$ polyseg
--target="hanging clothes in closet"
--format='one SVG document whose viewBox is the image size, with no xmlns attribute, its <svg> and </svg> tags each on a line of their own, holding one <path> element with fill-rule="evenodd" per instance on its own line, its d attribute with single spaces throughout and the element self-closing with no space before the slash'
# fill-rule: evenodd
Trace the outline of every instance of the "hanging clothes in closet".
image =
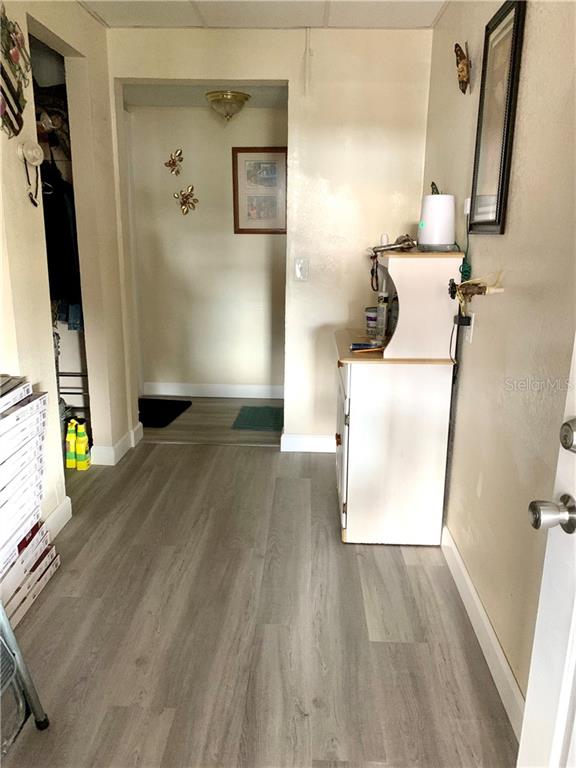
<svg viewBox="0 0 576 768">
<path fill-rule="evenodd" d="M 38 140 L 44 149 L 46 159 L 41 167 L 42 188 L 45 231 L 48 261 L 50 293 L 53 309 L 53 320 L 67 323 L 70 330 L 83 330 L 79 261 L 73 188 L 71 182 L 71 159 L 66 90 L 64 84 L 42 87 L 34 80 Z"/>
<path fill-rule="evenodd" d="M 64 180 L 51 155 L 50 161 L 43 162 L 41 168 L 45 229 L 51 301 L 57 302 L 56 314 L 59 321 L 67 323 L 70 330 L 83 330 L 83 321 L 81 303 L 80 268 L 79 262 L 73 189 L 71 184 Z"/>
</svg>

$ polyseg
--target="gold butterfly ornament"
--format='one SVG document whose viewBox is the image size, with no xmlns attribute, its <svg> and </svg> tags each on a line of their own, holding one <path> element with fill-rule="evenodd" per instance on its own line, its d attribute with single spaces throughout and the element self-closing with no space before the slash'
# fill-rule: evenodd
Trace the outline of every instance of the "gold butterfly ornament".
<svg viewBox="0 0 576 768">
<path fill-rule="evenodd" d="M 195 210 L 199 201 L 195 196 L 194 187 L 190 184 L 186 189 L 182 190 L 178 193 L 174 193 L 174 198 L 178 200 L 182 214 L 187 215 L 190 210 Z"/>
<path fill-rule="evenodd" d="M 168 161 L 164 163 L 165 167 L 169 168 L 171 174 L 178 176 L 181 172 L 181 165 L 183 161 L 183 152 L 181 148 L 170 154 Z"/>
</svg>

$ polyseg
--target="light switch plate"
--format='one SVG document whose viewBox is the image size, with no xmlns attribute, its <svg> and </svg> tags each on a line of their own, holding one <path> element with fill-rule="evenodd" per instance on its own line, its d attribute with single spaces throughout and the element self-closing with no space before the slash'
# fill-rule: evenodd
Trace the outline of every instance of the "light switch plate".
<svg viewBox="0 0 576 768">
<path fill-rule="evenodd" d="M 310 272 L 310 268 L 309 259 L 305 257 L 297 257 L 294 261 L 294 276 L 296 281 L 306 282 L 309 281 Z"/>
</svg>

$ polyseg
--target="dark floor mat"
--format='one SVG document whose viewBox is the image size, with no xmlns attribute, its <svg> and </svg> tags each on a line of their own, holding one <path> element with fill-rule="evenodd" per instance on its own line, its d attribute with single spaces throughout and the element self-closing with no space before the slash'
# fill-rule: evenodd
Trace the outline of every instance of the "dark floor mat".
<svg viewBox="0 0 576 768">
<path fill-rule="evenodd" d="M 281 407 L 263 406 L 242 406 L 232 426 L 233 429 L 240 430 L 269 431 L 280 432 L 283 427 L 283 419 L 284 409 Z"/>
<path fill-rule="evenodd" d="M 138 404 L 139 408 L 139 419 L 144 428 L 162 428 L 167 426 L 171 423 L 191 406 L 192 401 L 188 400 L 177 400 L 154 398 L 139 398 Z"/>
</svg>

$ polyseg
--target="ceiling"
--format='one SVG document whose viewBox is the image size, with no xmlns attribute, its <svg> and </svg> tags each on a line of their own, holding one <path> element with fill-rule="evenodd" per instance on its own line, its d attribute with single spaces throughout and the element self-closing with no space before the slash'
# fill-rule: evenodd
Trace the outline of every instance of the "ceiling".
<svg viewBox="0 0 576 768">
<path fill-rule="evenodd" d="M 79 0 L 84 7 L 106 27 L 165 28 L 189 27 L 212 28 L 269 28 L 282 29 L 310 27 L 315 28 L 385 28 L 392 29 L 432 27 L 445 4 L 443 0 L 201 0 Z"/>
<path fill-rule="evenodd" d="M 140 84 L 136 83 L 124 84 L 123 88 L 124 102 L 125 107 L 151 106 L 156 107 L 196 107 L 209 108 L 205 97 L 206 91 L 232 88 L 249 94 L 252 98 L 246 103 L 246 108 L 268 108 L 283 109 L 287 108 L 288 96 L 288 86 L 276 85 L 256 85 L 239 81 L 211 81 L 203 83 L 197 81 L 193 84 L 174 84 L 168 83 Z"/>
</svg>

